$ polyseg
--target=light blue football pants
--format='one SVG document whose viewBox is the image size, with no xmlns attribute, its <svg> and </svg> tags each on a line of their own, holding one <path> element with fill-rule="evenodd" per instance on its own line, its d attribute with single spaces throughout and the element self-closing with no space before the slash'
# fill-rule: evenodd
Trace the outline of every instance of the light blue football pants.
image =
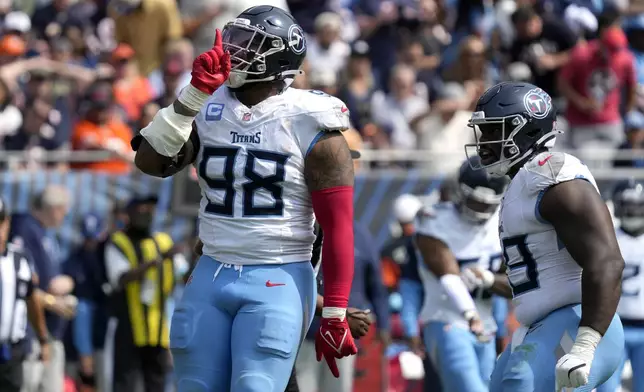
<svg viewBox="0 0 644 392">
<path fill-rule="evenodd" d="M 644 392 L 644 328 L 640 327 L 624 326 L 625 354 L 620 366 L 610 379 L 597 389 L 597 392 L 615 392 L 621 383 L 621 377 L 626 359 L 630 360 L 633 371 L 632 378 L 632 392 Z"/>
<path fill-rule="evenodd" d="M 563 307 L 554 311 L 542 319 L 532 324 L 521 344 L 512 351 L 509 344 L 499 359 L 492 375 L 490 386 L 490 391 L 501 392 L 553 392 L 555 388 L 555 367 L 558 360 L 572 345 L 576 336 L 581 316 L 581 305 Z M 619 316 L 615 315 L 609 328 L 598 345 L 592 365 L 588 384 L 573 391 L 577 392 L 589 392 L 610 378 L 620 365 L 624 349 L 624 334 Z"/>
<path fill-rule="evenodd" d="M 506 337 L 508 333 L 506 323 L 509 311 L 509 307 L 508 300 L 505 298 L 500 296 L 494 295 L 492 299 L 493 308 L 492 309 L 493 317 L 497 325 L 496 338 L 498 339 L 502 339 Z"/>
<path fill-rule="evenodd" d="M 258 265 L 234 266 L 223 264 L 207 256 L 202 256 L 192 274 L 172 317 L 170 340 L 178 392 L 283 392 L 293 368 L 299 346 L 313 318 L 317 293 L 314 274 L 310 261 L 277 265 Z"/>
<path fill-rule="evenodd" d="M 426 349 L 441 380 L 444 392 L 487 392 L 490 376 L 494 367 L 496 356 L 496 347 L 493 339 L 486 343 L 481 343 L 468 329 L 453 326 L 440 322 L 430 322 L 423 329 Z"/>
</svg>

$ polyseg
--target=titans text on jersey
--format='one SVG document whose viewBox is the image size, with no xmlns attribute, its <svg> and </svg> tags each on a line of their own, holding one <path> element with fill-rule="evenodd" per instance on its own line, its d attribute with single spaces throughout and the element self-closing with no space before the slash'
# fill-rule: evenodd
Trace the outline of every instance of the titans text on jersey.
<svg viewBox="0 0 644 392">
<path fill-rule="evenodd" d="M 314 91 L 287 88 L 283 93 L 271 97 L 250 109 L 234 98 L 228 88 L 222 87 L 207 100 L 204 110 L 195 118 L 201 146 L 195 162 L 203 195 L 200 208 L 200 236 L 204 244 L 203 253 L 225 263 L 238 264 L 281 263 L 310 260 L 314 238 L 314 220 L 310 196 L 304 177 L 304 160 L 310 148 L 324 131 L 349 128 L 348 110 L 339 99 Z"/>
</svg>

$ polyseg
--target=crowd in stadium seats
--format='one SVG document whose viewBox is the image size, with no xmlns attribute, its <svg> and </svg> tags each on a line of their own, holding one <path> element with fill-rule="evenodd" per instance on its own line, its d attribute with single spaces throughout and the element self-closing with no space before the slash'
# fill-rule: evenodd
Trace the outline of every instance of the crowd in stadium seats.
<svg viewBox="0 0 644 392">
<path fill-rule="evenodd" d="M 450 171 L 460 164 L 462 145 L 474 136 L 465 125 L 479 95 L 492 85 L 503 80 L 530 80 L 552 95 L 561 116 L 560 127 L 572 130 L 563 146 L 578 148 L 639 148 L 643 142 L 644 78 L 644 14 L 638 1 L 542 0 L 308 0 L 206 0 L 200 1 L 136 0 L 4 0 L 0 6 L 2 33 L 0 40 L 0 136 L 4 150 L 23 152 L 9 155 L 4 164 L 13 169 L 82 168 L 111 173 L 128 173 L 132 156 L 127 140 L 188 83 L 193 56 L 211 47 L 214 31 L 247 7 L 268 2 L 290 10 L 309 36 L 306 75 L 298 78 L 295 87 L 324 90 L 343 99 L 350 109 L 353 124 L 363 137 L 365 149 L 430 150 L 433 156 L 454 158 L 429 160 L 426 165 L 437 171 Z M 84 159 L 79 155 L 73 164 L 59 160 L 43 162 L 46 151 L 104 151 Z M 641 161 L 619 160 L 618 166 L 642 165 Z M 582 62 L 593 66 L 579 68 Z"/>
<path fill-rule="evenodd" d="M 307 33 L 307 58 L 304 65 L 305 74 L 296 78 L 293 87 L 321 90 L 342 99 L 350 110 L 352 124 L 360 137 L 362 150 L 429 150 L 421 163 L 397 159 L 367 163 L 362 167 L 416 167 L 442 173 L 452 172 L 464 161 L 463 145 L 472 141 L 474 134 L 467 125 L 481 93 L 496 83 L 509 80 L 530 81 L 550 94 L 559 112 L 558 127 L 569 131 L 558 142 L 564 148 L 587 150 L 590 158 L 599 149 L 608 152 L 609 167 L 644 167 L 644 158 L 636 156 L 613 157 L 614 152 L 644 149 L 644 2 L 636 0 L 391 0 L 0 0 L 0 127 L 1 169 L 10 171 L 85 170 L 111 174 L 128 174 L 134 170 L 130 138 L 150 121 L 159 109 L 170 104 L 189 81 L 193 58 L 211 47 L 215 31 L 251 5 L 270 4 L 289 10 Z M 385 260 L 395 256 L 383 250 Z"/>
</svg>

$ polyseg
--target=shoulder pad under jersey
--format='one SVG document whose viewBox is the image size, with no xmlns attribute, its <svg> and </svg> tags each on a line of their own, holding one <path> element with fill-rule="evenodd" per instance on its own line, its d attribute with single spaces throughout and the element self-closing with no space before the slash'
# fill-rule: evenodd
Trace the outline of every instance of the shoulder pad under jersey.
<svg viewBox="0 0 644 392">
<path fill-rule="evenodd" d="M 525 183 L 530 190 L 535 191 L 540 191 L 558 183 L 569 181 L 578 178 L 585 179 L 594 184 L 594 180 L 588 168 L 577 158 L 571 155 L 561 152 L 545 152 L 538 155 L 527 163 L 524 168 L 527 176 Z"/>
<path fill-rule="evenodd" d="M 301 113 L 301 115 L 311 118 L 317 126 L 319 130 L 336 131 L 344 131 L 350 128 L 350 124 L 349 111 L 346 105 L 339 99 L 320 91 L 314 90 L 305 90 L 290 88 L 293 98 L 293 104 Z"/>
</svg>

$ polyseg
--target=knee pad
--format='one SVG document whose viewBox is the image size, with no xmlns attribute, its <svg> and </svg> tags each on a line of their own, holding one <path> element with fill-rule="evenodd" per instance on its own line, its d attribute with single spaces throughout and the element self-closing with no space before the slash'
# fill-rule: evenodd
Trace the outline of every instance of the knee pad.
<svg viewBox="0 0 644 392">
<path fill-rule="evenodd" d="M 182 378 L 176 382 L 177 388 L 177 392 L 209 392 L 212 390 L 208 386 L 206 382 L 198 379 L 190 378 Z"/>
<path fill-rule="evenodd" d="M 172 318 L 170 332 L 170 348 L 173 350 L 184 350 L 188 348 L 193 340 L 195 333 L 195 325 L 198 321 L 199 315 L 192 306 L 184 305 L 174 311 Z"/>
<path fill-rule="evenodd" d="M 274 391 L 275 387 L 275 381 L 273 378 L 266 374 L 258 372 L 249 372 L 241 375 L 237 380 L 233 380 L 231 392 L 255 392 L 259 391 L 266 392 L 283 392 L 281 391 Z"/>
<path fill-rule="evenodd" d="M 300 330 L 294 321 L 295 317 L 290 316 L 281 312 L 280 314 L 269 314 L 265 315 L 257 344 L 260 351 L 266 352 L 280 357 L 286 359 L 291 358 L 295 353 L 296 347 L 298 347 L 301 335 Z"/>
</svg>

